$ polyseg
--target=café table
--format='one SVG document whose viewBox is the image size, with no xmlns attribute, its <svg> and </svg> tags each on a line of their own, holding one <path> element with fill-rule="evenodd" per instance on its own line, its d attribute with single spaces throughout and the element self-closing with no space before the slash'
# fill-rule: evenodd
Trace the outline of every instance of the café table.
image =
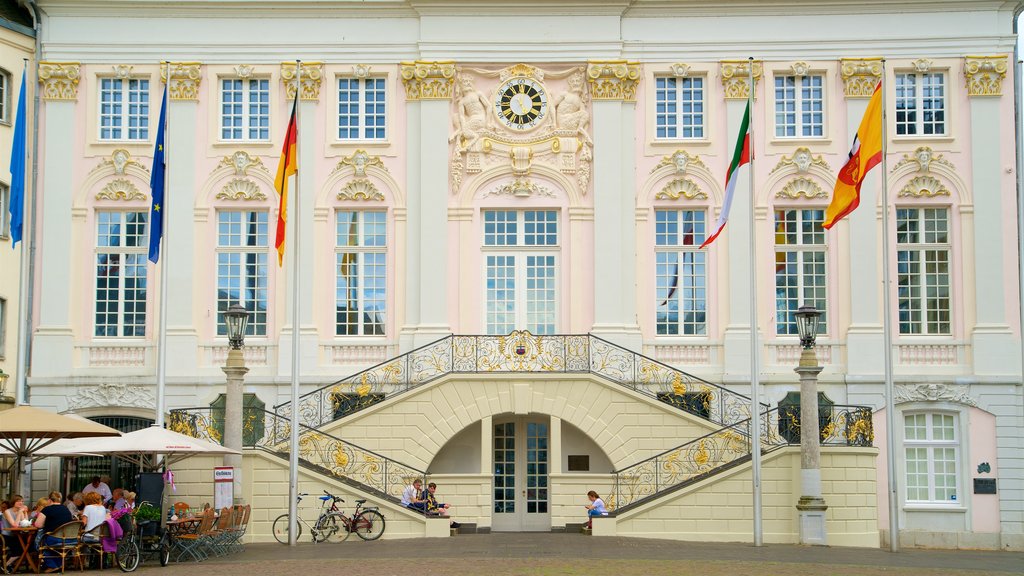
<svg viewBox="0 0 1024 576">
<path fill-rule="evenodd" d="M 17 537 L 21 548 L 21 553 L 11 568 L 10 573 L 16 573 L 22 564 L 27 562 L 27 567 L 31 572 L 39 573 L 39 565 L 35 555 L 31 553 L 35 536 L 39 529 L 33 526 L 28 527 L 14 527 L 10 528 L 11 533 Z"/>
</svg>

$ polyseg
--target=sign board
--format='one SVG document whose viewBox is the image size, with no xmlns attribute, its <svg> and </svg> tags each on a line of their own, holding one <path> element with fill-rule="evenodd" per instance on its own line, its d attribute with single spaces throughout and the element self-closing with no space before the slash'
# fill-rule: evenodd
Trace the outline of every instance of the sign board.
<svg viewBox="0 0 1024 576">
<path fill-rule="evenodd" d="M 974 488 L 974 494 L 997 494 L 997 484 L 995 478 L 973 478 Z"/>
<path fill-rule="evenodd" d="M 214 467 L 214 484 L 215 482 L 214 504 L 215 508 L 220 509 L 233 506 L 233 491 L 234 469 L 231 467 Z"/>
</svg>

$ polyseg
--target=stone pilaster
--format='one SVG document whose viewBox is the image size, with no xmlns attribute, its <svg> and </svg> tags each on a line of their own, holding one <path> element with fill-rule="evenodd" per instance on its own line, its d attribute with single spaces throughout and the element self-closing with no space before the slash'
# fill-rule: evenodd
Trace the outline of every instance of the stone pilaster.
<svg viewBox="0 0 1024 576">
<path fill-rule="evenodd" d="M 757 60 L 752 61 L 746 60 L 721 60 L 720 65 L 720 77 L 724 88 L 726 100 L 748 100 L 750 91 L 750 78 L 753 73 L 755 94 L 758 81 L 762 76 L 763 70 L 762 62 Z"/>
<path fill-rule="evenodd" d="M 840 74 L 844 84 L 844 93 L 847 98 L 870 98 L 881 77 L 882 71 L 882 58 L 841 58 Z"/>
<path fill-rule="evenodd" d="M 323 62 L 301 62 L 301 77 L 299 81 L 301 87 L 300 100 L 319 102 L 322 79 Z M 281 62 L 281 80 L 286 90 L 286 97 L 289 101 L 295 99 L 296 85 L 295 79 L 298 66 L 296 62 Z"/>
<path fill-rule="evenodd" d="M 161 79 L 165 84 L 169 82 L 168 91 L 170 100 L 183 100 L 198 101 L 198 92 L 202 77 L 201 72 L 202 63 L 197 62 L 172 62 L 161 66 Z"/>
</svg>

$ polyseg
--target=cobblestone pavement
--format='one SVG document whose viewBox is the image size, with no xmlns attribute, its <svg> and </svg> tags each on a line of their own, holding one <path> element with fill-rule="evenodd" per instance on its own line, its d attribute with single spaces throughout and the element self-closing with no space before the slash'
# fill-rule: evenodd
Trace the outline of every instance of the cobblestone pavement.
<svg viewBox="0 0 1024 576">
<path fill-rule="evenodd" d="M 158 576 L 248 574 L 252 576 L 298 575 L 321 576 L 352 571 L 363 576 L 390 575 L 474 575 L 497 576 L 516 575 L 645 576 L 678 575 L 725 576 L 762 575 L 808 576 L 854 574 L 858 576 L 895 575 L 976 576 L 998 574 L 1024 574 L 1024 553 L 908 549 L 895 554 L 877 549 L 769 545 L 758 548 L 745 544 L 700 543 L 628 538 L 600 538 L 571 533 L 463 535 L 445 539 L 388 540 L 373 542 L 351 541 L 315 545 L 307 542 L 293 548 L 274 543 L 248 545 L 244 552 L 224 558 L 214 558 L 200 564 L 184 563 L 161 568 L 151 561 L 139 569 L 144 572 L 160 571 Z"/>
</svg>

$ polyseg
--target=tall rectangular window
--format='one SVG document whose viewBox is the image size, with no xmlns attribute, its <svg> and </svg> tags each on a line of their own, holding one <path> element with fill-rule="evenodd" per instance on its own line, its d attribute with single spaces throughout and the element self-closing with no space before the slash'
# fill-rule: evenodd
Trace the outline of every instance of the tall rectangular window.
<svg viewBox="0 0 1024 576">
<path fill-rule="evenodd" d="M 387 270 L 387 240 L 386 211 L 338 211 L 336 226 L 336 335 L 385 335 Z"/>
<path fill-rule="evenodd" d="M 222 336 L 228 335 L 223 313 L 233 304 L 239 304 L 245 307 L 249 314 L 246 336 L 267 336 L 268 236 L 268 213 L 264 211 L 226 211 L 217 212 L 218 237 L 217 246 L 217 335 Z"/>
<path fill-rule="evenodd" d="M 826 254 L 825 235 L 822 226 L 824 219 L 824 209 L 781 209 L 775 211 L 776 297 L 776 333 L 780 335 L 798 335 L 794 314 L 801 305 L 812 305 L 823 314 L 819 317 L 819 333 L 827 333 L 828 319 L 827 307 Z"/>
<path fill-rule="evenodd" d="M 486 300 L 486 330 L 488 334 L 506 334 L 515 329 L 525 329 L 535 334 L 554 334 L 557 326 L 557 259 L 559 248 L 558 210 L 485 210 L 483 214 Z"/>
<path fill-rule="evenodd" d="M 0 70 L 0 121 L 7 122 L 11 122 L 10 111 L 12 106 L 10 90 L 11 84 L 11 76 L 5 71 Z"/>
<path fill-rule="evenodd" d="M 655 242 L 656 246 L 656 295 L 655 299 L 656 327 L 658 335 L 696 335 L 703 336 L 707 334 L 706 316 L 707 290 L 706 252 L 699 249 L 706 236 L 706 212 L 702 210 L 656 210 Z"/>
<path fill-rule="evenodd" d="M 338 139 L 343 140 L 386 140 L 386 82 L 384 78 L 338 78 Z"/>
<path fill-rule="evenodd" d="M 824 133 L 824 99 L 822 75 L 807 75 L 803 76 L 775 76 L 775 89 L 776 137 L 782 138 L 793 137 L 822 137 Z"/>
<path fill-rule="evenodd" d="M 899 73 L 895 74 L 896 134 L 909 136 L 918 135 L 942 135 L 946 133 L 945 125 L 946 121 L 945 78 L 944 73 Z"/>
<path fill-rule="evenodd" d="M 266 141 L 270 139 L 270 92 L 268 79 L 221 79 L 221 139 L 228 140 Z"/>
<path fill-rule="evenodd" d="M 104 140 L 119 140 L 142 141 L 149 139 L 149 79 L 100 78 L 99 117 L 99 139 Z"/>
<path fill-rule="evenodd" d="M 907 502 L 956 503 L 958 496 L 958 473 L 957 468 L 959 445 L 956 415 L 939 413 L 914 413 L 905 415 L 904 424 L 904 441 L 906 472 L 906 498 Z"/>
<path fill-rule="evenodd" d="M 900 334 L 947 335 L 951 333 L 951 299 L 950 295 L 951 277 L 951 248 L 948 229 L 948 210 L 944 208 L 898 208 L 896 212 L 897 218 L 897 256 L 899 323 Z"/>
<path fill-rule="evenodd" d="M 148 212 L 96 211 L 97 232 L 96 241 L 95 328 L 94 335 L 101 337 L 145 337 L 146 309 L 148 240 L 147 229 Z"/>
<path fill-rule="evenodd" d="M 655 77 L 656 139 L 699 139 L 704 137 L 704 77 L 677 78 L 673 77 Z"/>
<path fill-rule="evenodd" d="M 7 300 L 3 298 L 0 298 L 0 358 L 6 358 L 6 329 L 8 309 L 7 304 Z"/>
<path fill-rule="evenodd" d="M 10 190 L 8 186 L 0 184 L 0 238 L 6 239 L 10 237 Z"/>
</svg>

